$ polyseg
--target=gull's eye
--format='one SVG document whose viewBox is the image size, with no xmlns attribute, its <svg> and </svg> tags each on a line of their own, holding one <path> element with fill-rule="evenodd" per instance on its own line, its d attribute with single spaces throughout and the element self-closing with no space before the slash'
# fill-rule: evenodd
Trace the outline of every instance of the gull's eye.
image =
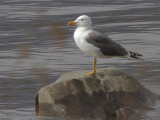
<svg viewBox="0 0 160 120">
<path fill-rule="evenodd" d="M 85 19 L 80 19 L 80 21 L 83 21 Z"/>
</svg>

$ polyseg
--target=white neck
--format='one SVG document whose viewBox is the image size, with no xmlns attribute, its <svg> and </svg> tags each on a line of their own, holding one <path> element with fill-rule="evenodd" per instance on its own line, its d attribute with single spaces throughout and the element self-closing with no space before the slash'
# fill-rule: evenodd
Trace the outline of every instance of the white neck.
<svg viewBox="0 0 160 120">
<path fill-rule="evenodd" d="M 82 32 L 83 30 L 83 35 L 85 31 L 91 30 L 91 27 L 77 27 L 74 33 L 74 38 L 75 40 L 80 39 L 78 38 L 82 36 Z"/>
<path fill-rule="evenodd" d="M 87 31 L 91 29 L 91 27 L 80 27 L 78 26 L 75 31 L 74 33 L 84 31 L 82 32 Z"/>
</svg>

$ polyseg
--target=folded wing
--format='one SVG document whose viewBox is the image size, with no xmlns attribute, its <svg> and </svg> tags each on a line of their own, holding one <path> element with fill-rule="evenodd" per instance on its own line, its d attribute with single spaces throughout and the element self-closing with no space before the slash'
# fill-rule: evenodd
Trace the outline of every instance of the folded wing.
<svg viewBox="0 0 160 120">
<path fill-rule="evenodd" d="M 88 33 L 88 35 L 86 39 L 88 43 L 92 44 L 100 49 L 102 53 L 106 56 L 111 56 L 109 57 L 114 56 L 120 56 L 124 57 L 122 56 L 127 56 L 128 54 L 127 50 L 119 44 L 116 43 L 108 37 L 108 36 L 96 31 L 90 31 L 92 32 Z"/>
</svg>

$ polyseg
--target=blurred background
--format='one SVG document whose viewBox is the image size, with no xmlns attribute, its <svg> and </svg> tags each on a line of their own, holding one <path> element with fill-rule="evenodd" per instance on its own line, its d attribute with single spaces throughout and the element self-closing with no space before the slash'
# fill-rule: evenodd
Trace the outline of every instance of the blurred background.
<svg viewBox="0 0 160 120">
<path fill-rule="evenodd" d="M 144 85 L 147 89 L 151 90 L 154 94 L 159 95 L 160 91 L 160 16 L 160 0 L 91 0 L 72 0 L 68 1 L 64 0 L 1 0 L 0 3 L 0 120 L 51 120 L 56 119 L 63 120 L 59 118 L 36 116 L 34 109 L 34 99 L 37 93 L 40 88 L 53 82 L 62 74 L 66 72 L 77 70 L 92 69 L 92 58 L 82 53 L 75 44 L 73 37 L 74 27 L 67 26 L 68 21 L 74 20 L 80 15 L 85 14 L 91 17 L 94 25 L 93 27 L 106 34 L 111 38 L 122 45 L 129 50 L 140 53 L 144 55 L 144 62 L 140 61 L 136 61 L 119 58 L 107 59 L 98 59 L 97 68 L 106 67 L 117 67 L 129 73 L 139 80 L 140 83 Z M 141 120 L 158 120 L 160 117 L 160 101 L 156 101 L 155 110 L 148 111 L 142 116 Z"/>
</svg>

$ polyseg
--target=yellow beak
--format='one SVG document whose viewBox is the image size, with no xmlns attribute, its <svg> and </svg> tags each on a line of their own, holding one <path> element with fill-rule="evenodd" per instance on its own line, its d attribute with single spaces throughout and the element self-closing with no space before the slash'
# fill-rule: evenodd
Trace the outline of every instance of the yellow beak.
<svg viewBox="0 0 160 120">
<path fill-rule="evenodd" d="M 78 24 L 76 23 L 78 22 L 72 21 L 68 23 L 69 26 L 74 25 Z"/>
</svg>

